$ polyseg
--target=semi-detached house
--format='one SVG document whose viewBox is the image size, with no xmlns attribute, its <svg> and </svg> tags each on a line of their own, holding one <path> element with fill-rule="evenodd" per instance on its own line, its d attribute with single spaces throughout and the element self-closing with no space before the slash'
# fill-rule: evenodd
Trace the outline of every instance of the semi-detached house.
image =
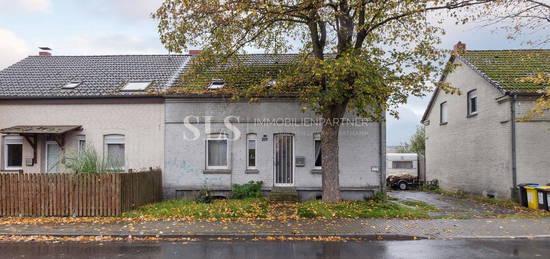
<svg viewBox="0 0 550 259">
<path fill-rule="evenodd" d="M 68 171 L 64 166 L 65 160 L 91 146 L 107 161 L 113 161 L 110 166 L 126 171 L 148 168 L 161 168 L 163 172 L 164 195 L 166 199 L 190 197 L 199 190 L 208 189 L 216 195 L 227 196 L 233 184 L 241 184 L 251 181 L 263 181 L 266 192 L 275 187 L 294 188 L 303 199 L 318 198 L 321 193 L 321 178 L 320 125 L 312 122 L 319 119 L 313 112 L 301 112 L 302 105 L 292 96 L 275 96 L 262 98 L 257 102 L 235 101 L 222 94 L 208 94 L 224 87 L 224 78 L 210 78 L 204 93 L 182 94 L 168 92 L 176 87 L 185 87 L 182 82 L 193 55 L 122 55 L 100 56 L 57 56 L 43 53 L 47 55 L 29 56 L 0 72 L 0 100 L 1 168 L 3 172 L 16 171 L 39 173 L 55 173 Z M 360 119 L 350 112 L 340 132 L 340 181 L 344 198 L 359 199 L 371 196 L 384 179 L 385 124 Z M 248 64 L 259 67 L 287 62 L 293 55 L 247 55 Z"/>
<path fill-rule="evenodd" d="M 545 185 L 550 182 L 550 144 L 550 116 L 547 112 L 542 116 L 525 120 L 528 111 L 532 109 L 535 100 L 541 96 L 539 91 L 548 85 L 528 82 L 525 78 L 550 73 L 550 50 L 525 49 L 521 50 L 466 50 L 464 44 L 460 43 L 455 46 L 455 54 L 450 58 L 450 63 L 458 66 L 452 72 L 442 76 L 441 82 L 450 84 L 459 90 L 461 94 L 447 94 L 440 89 L 436 90 L 422 119 L 426 129 L 426 176 L 428 180 L 438 179 L 441 188 L 507 199 L 511 197 L 518 183 L 536 183 Z"/>
</svg>

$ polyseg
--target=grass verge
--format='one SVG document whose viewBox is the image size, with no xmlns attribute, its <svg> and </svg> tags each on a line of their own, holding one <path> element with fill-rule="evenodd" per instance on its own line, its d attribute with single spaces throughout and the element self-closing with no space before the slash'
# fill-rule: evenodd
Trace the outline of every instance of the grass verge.
<svg viewBox="0 0 550 259">
<path fill-rule="evenodd" d="M 304 218 L 322 218 L 326 219 L 341 218 L 399 218 L 408 219 L 429 218 L 428 211 L 421 207 L 413 209 L 402 206 L 393 202 L 383 201 L 346 201 L 338 203 L 326 203 L 316 200 L 300 202 L 297 207 L 297 216 Z"/>
<path fill-rule="evenodd" d="M 251 199 L 241 199 L 215 200 L 210 203 L 198 203 L 194 201 L 176 200 L 167 201 L 148 205 L 142 207 L 124 214 L 123 216 L 132 218 L 137 217 L 153 219 L 257 219 L 266 218 L 268 214 L 268 203 L 267 199 L 257 198 Z"/>
<path fill-rule="evenodd" d="M 418 209 L 421 209 L 429 212 L 433 212 L 440 211 L 440 209 L 434 206 L 433 206 L 421 201 L 402 201 L 401 203 L 408 206 L 415 207 Z"/>
<path fill-rule="evenodd" d="M 428 212 L 434 208 L 426 204 L 415 203 L 414 208 L 403 206 L 393 202 L 383 200 L 361 201 L 345 201 L 338 203 L 326 203 L 316 200 L 294 203 L 270 203 L 266 198 L 216 200 L 211 203 L 199 203 L 191 201 L 176 200 L 147 205 L 124 214 L 126 218 L 158 220 L 214 220 L 225 219 L 229 220 L 272 219 L 276 220 L 310 218 L 316 219 L 355 218 L 399 218 L 408 219 L 429 218 Z"/>
</svg>

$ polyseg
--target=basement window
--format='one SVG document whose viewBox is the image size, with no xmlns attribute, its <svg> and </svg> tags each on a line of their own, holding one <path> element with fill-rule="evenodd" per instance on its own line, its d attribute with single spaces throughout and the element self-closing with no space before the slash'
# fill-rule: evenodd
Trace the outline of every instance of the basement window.
<svg viewBox="0 0 550 259">
<path fill-rule="evenodd" d="M 70 82 L 62 86 L 63 89 L 73 89 L 77 87 L 82 83 L 78 81 L 73 81 L 71 82 Z"/>
<path fill-rule="evenodd" d="M 151 85 L 152 81 L 129 81 L 128 83 L 123 86 L 121 90 L 124 91 L 143 91 L 148 87 Z"/>
<path fill-rule="evenodd" d="M 208 87 L 208 89 L 222 89 L 225 85 L 225 81 L 222 79 L 213 79 Z"/>
</svg>

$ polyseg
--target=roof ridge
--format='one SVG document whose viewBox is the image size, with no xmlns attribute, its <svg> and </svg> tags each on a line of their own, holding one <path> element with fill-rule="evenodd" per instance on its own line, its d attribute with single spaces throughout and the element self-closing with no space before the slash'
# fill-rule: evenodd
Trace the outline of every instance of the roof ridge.
<svg viewBox="0 0 550 259">
<path fill-rule="evenodd" d="M 194 56 L 196 55 L 186 54 L 106 54 L 104 55 L 100 54 L 96 54 L 94 55 L 53 55 L 49 56 L 31 55 L 27 56 L 30 57 L 42 57 L 46 58 L 65 57 L 112 57 L 133 56 L 177 56 L 181 57 Z M 258 56 L 260 55 L 265 56 L 291 56 L 300 55 L 300 53 L 286 53 L 282 54 L 264 53 L 250 53 L 246 54 L 240 54 L 237 56 L 253 56 L 251 55 Z"/>
<path fill-rule="evenodd" d="M 484 49 L 482 50 L 465 50 L 465 52 L 482 52 L 499 51 L 550 51 L 550 49 Z"/>
<path fill-rule="evenodd" d="M 107 54 L 103 55 L 99 54 L 101 55 L 53 55 L 49 56 L 31 55 L 27 56 L 30 57 L 43 57 L 47 58 L 64 57 L 113 57 L 132 56 L 168 56 L 166 57 L 173 56 L 179 56 L 181 57 L 192 56 L 194 55 L 184 54 Z"/>
</svg>

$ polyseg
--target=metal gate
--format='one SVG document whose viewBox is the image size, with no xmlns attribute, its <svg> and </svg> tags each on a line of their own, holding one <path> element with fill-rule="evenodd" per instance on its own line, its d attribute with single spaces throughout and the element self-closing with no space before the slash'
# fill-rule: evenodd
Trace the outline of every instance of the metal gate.
<svg viewBox="0 0 550 259">
<path fill-rule="evenodd" d="M 274 137 L 274 186 L 290 186 L 294 184 L 294 179 L 293 175 L 294 167 L 294 150 L 293 135 L 289 134 L 275 134 Z"/>
</svg>

